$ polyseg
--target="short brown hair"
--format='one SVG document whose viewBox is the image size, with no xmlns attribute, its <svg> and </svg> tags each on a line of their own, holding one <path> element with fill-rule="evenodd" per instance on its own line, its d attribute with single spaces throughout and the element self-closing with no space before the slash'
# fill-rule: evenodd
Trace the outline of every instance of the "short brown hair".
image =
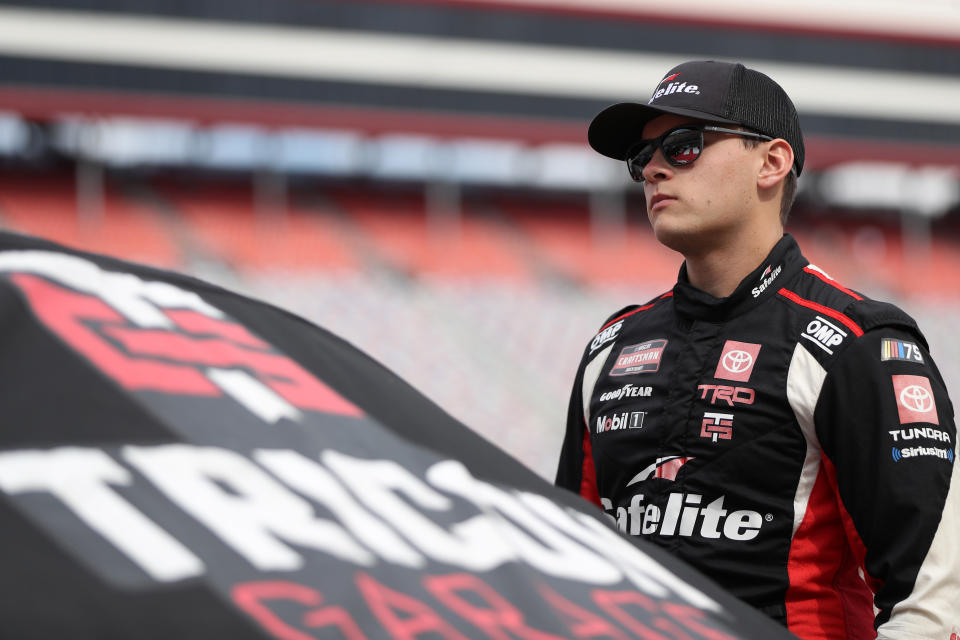
<svg viewBox="0 0 960 640">
<path fill-rule="evenodd" d="M 780 222 L 785 227 L 791 209 L 796 198 L 798 177 L 794 168 L 792 168 L 785 177 L 783 183 L 783 189 L 781 197 L 780 210 Z M 764 141 L 754 138 L 741 137 L 741 139 L 745 147 L 749 149 L 755 148 Z"/>
<path fill-rule="evenodd" d="M 781 198 L 780 215 L 781 224 L 785 227 L 790 212 L 796 197 L 797 191 L 798 177 L 792 168 L 791 171 L 785 176 L 783 184 L 783 190 Z"/>
</svg>

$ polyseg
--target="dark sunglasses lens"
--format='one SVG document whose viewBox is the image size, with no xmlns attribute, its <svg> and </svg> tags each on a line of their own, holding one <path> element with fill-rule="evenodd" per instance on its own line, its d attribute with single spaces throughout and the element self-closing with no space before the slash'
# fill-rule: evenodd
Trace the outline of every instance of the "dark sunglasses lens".
<svg viewBox="0 0 960 640">
<path fill-rule="evenodd" d="M 647 142 L 631 151 L 631 155 L 628 156 L 627 163 L 629 172 L 632 179 L 636 181 L 643 181 L 642 172 L 651 159 L 656 149 L 655 143 Z"/>
<path fill-rule="evenodd" d="M 672 132 L 663 140 L 662 147 L 665 159 L 673 166 L 683 166 L 691 163 L 699 157 L 702 149 L 702 136 L 699 130 L 680 129 Z"/>
<path fill-rule="evenodd" d="M 627 159 L 628 170 L 632 179 L 639 182 L 643 182 L 642 171 L 652 158 L 658 147 L 661 149 L 667 162 L 673 166 L 680 166 L 687 165 L 695 161 L 701 153 L 703 144 L 702 132 L 697 129 L 684 129 L 680 128 L 670 132 L 663 138 L 642 143 L 630 152 Z"/>
</svg>

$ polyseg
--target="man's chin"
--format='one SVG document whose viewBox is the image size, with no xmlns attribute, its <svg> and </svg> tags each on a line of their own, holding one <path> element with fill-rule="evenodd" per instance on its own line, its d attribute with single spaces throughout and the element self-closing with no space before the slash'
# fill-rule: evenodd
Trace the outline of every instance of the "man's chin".
<svg viewBox="0 0 960 640">
<path fill-rule="evenodd" d="M 704 230 L 686 225 L 672 224 L 662 219 L 653 224 L 653 231 L 657 240 L 666 247 L 685 255 L 696 252 L 697 248 L 702 246 L 709 240 L 704 236 L 708 235 Z"/>
</svg>

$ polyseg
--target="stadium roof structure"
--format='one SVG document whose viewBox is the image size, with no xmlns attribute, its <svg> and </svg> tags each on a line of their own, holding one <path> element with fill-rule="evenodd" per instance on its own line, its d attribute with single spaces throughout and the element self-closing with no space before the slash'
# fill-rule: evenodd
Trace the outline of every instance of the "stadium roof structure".
<svg viewBox="0 0 960 640">
<path fill-rule="evenodd" d="M 960 13 L 951 2 L 793 2 L 749 3 L 739 0 L 688 2 L 665 9 L 652 2 L 615 0 L 370 0 L 350 2 L 310 0 L 163 3 L 111 0 L 39 0 L 0 3 L 0 108 L 34 119 L 56 119 L 69 115 L 168 118 L 204 123 L 249 123 L 270 127 L 302 127 L 356 131 L 363 135 L 412 134 L 454 138 L 488 138 L 538 145 L 550 143 L 585 144 L 586 123 L 611 101 L 643 100 L 664 71 L 683 59 L 738 59 L 777 78 L 795 100 L 807 138 L 808 166 L 814 169 L 863 160 L 957 167 L 960 159 Z"/>
</svg>

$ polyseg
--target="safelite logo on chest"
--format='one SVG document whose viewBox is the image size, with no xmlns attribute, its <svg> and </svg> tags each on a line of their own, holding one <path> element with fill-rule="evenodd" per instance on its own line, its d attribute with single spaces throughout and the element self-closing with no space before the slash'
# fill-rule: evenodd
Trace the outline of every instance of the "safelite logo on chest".
<svg viewBox="0 0 960 640">
<path fill-rule="evenodd" d="M 614 365 L 609 374 L 611 376 L 622 376 L 653 372 L 658 370 L 663 352 L 668 342 L 666 339 L 655 339 L 641 343 L 627 346 L 622 349 Z"/>
</svg>

